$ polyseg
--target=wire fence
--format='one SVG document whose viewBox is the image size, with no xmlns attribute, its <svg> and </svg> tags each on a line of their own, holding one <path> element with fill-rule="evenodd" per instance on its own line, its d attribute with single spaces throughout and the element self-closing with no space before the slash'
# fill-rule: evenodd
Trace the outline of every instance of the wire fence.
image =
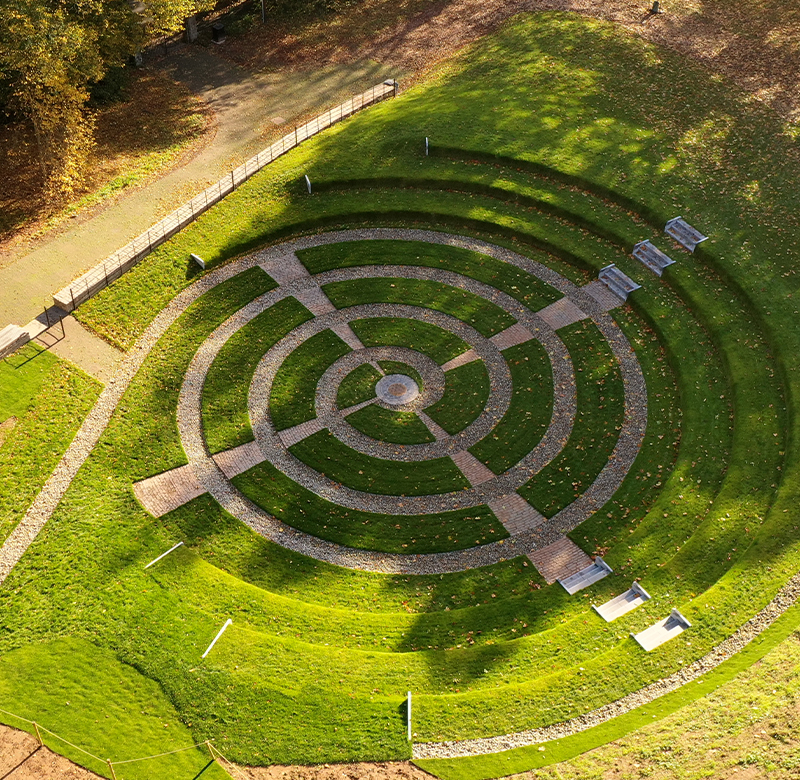
<svg viewBox="0 0 800 780">
<path fill-rule="evenodd" d="M 301 143 L 365 108 L 397 94 L 397 81 L 387 80 L 327 111 L 289 133 L 236 168 L 227 175 L 172 212 L 57 293 L 53 297 L 54 304 L 66 311 L 71 311 L 124 274 L 156 248 L 177 233 L 259 171 Z"/>
<path fill-rule="evenodd" d="M 102 758 L 73 743 L 48 729 L 39 723 L 0 708 L 0 713 L 29 725 L 33 729 L 22 729 L 35 736 L 40 746 L 52 748 L 46 744 L 42 735 L 44 733 L 61 743 L 73 749 L 83 755 L 94 760 L 98 764 L 97 768 L 107 769 L 113 780 L 120 780 L 121 775 L 118 775 L 116 769 L 124 765 L 154 760 L 200 748 L 204 748 L 208 751 L 210 760 L 217 762 L 224 771 L 233 776 L 245 780 L 250 780 L 248 776 L 238 767 L 222 755 L 218 749 L 208 740 L 189 746 L 153 755 L 130 759 L 113 761 L 107 758 Z"/>
</svg>

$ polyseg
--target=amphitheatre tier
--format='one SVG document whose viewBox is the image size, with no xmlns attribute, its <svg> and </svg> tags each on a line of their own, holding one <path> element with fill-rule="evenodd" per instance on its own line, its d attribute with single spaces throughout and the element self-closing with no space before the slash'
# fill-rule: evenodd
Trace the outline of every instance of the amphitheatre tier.
<svg viewBox="0 0 800 780">
<path fill-rule="evenodd" d="M 478 753 L 502 751 L 490 768 L 524 770 L 548 760 L 532 743 L 564 737 L 651 701 L 674 684 L 688 701 L 716 668 L 721 679 L 753 636 L 774 643 L 796 597 L 796 463 L 793 398 L 798 336 L 791 285 L 797 226 L 771 170 L 796 169 L 788 138 L 762 110 L 667 52 L 650 48 L 610 27 L 554 14 L 521 17 L 401 96 L 292 152 L 79 311 L 82 320 L 130 351 L 27 521 L 43 529 L 4 584 L 4 654 L 79 636 L 155 683 L 193 737 L 213 739 L 241 763 L 304 763 L 418 757 L 440 776 L 491 776 Z M 663 234 L 666 221 L 680 214 L 711 238 L 690 254 Z M 553 580 L 600 557 L 612 571 L 572 594 Z M 632 638 L 673 615 L 685 617 L 681 632 L 648 652 Z M 645 238 L 676 261 L 659 277 L 629 254 Z M 612 263 L 639 286 L 625 302 L 611 296 L 597 274 Z M 635 583 L 650 596 L 609 622 L 594 610 L 632 591 Z M 208 259 L 209 270 L 197 279 L 186 268 L 190 251 Z M 405 724 L 407 691 L 413 693 L 412 744 Z M 233 621 L 205 660 L 200 656 L 228 619 Z M 184 544 L 146 571 L 144 566 L 179 542 Z M 88 663 L 86 646 L 73 658 Z"/>
</svg>

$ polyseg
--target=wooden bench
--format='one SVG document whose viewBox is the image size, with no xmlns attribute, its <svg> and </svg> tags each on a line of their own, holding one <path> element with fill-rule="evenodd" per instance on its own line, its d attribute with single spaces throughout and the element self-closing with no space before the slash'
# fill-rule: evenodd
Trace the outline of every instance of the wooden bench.
<svg viewBox="0 0 800 780">
<path fill-rule="evenodd" d="M 644 240 L 635 245 L 632 252 L 632 256 L 636 258 L 657 275 L 661 276 L 665 268 L 676 262 L 656 247 L 648 240 Z"/>
<path fill-rule="evenodd" d="M 11 324 L 0 330 L 0 359 L 3 359 L 10 355 L 30 340 L 30 335 L 22 328 L 16 325 Z"/>
<path fill-rule="evenodd" d="M 664 231 L 680 244 L 693 253 L 698 244 L 704 241 L 708 238 L 686 222 L 680 216 L 667 221 Z"/>
<path fill-rule="evenodd" d="M 599 278 L 612 292 L 623 300 L 627 300 L 628 295 L 641 287 L 616 267 L 614 263 L 601 269 L 599 273 Z"/>
</svg>

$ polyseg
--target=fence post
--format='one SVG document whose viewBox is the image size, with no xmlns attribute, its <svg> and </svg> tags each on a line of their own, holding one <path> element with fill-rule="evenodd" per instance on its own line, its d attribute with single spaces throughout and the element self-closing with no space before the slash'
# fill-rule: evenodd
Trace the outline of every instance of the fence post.
<svg viewBox="0 0 800 780">
<path fill-rule="evenodd" d="M 112 780 L 117 780 L 116 774 L 112 763 L 110 759 L 107 759 L 107 764 L 111 774 Z"/>
<path fill-rule="evenodd" d="M 36 737 L 40 746 L 44 746 L 44 745 L 38 725 L 34 720 L 33 725 L 36 733 Z"/>
</svg>

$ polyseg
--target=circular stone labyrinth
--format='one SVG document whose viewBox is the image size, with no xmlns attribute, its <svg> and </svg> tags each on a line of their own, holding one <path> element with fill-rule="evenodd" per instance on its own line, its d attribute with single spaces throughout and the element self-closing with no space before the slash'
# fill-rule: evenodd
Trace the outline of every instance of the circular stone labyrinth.
<svg viewBox="0 0 800 780">
<path fill-rule="evenodd" d="M 642 372 L 625 336 L 606 312 L 608 298 L 595 297 L 542 265 L 500 247 L 481 243 L 480 251 L 531 273 L 564 296 L 548 313 L 533 311 L 502 291 L 454 271 L 410 265 L 369 265 L 310 274 L 294 252 L 362 237 L 358 232 L 346 232 L 310 237 L 268 249 L 243 262 L 241 271 L 257 262 L 280 286 L 244 306 L 211 334 L 194 356 L 181 390 L 177 418 L 182 442 L 198 482 L 230 513 L 263 536 L 294 551 L 346 567 L 385 572 L 419 574 L 452 572 L 502 561 L 552 544 L 606 503 L 624 479 L 642 443 L 647 419 L 646 392 Z M 399 521 L 459 510 L 490 510 L 504 527 L 508 537 L 456 549 L 412 555 L 358 548 L 327 539 L 323 521 L 313 534 L 291 526 L 246 496 L 228 478 L 265 460 L 300 488 L 342 509 L 389 516 Z M 563 452 L 576 419 L 576 363 L 558 335 L 558 308 L 567 306 L 574 322 L 584 319 L 596 325 L 618 367 L 624 393 L 624 413 L 609 460 L 582 494 L 547 518 L 517 492 Z M 203 427 L 203 386 L 215 359 L 232 337 L 263 313 L 290 297 L 301 303 L 313 316 L 285 333 L 260 359 L 249 383 L 248 412 L 257 448 L 247 444 L 243 467 L 223 469 L 223 462 L 235 462 L 242 452 L 209 454 Z M 507 353 L 530 344 L 543 354 L 543 374 L 550 378 L 549 418 L 542 434 L 529 439 L 512 464 L 498 466 L 476 456 L 504 430 L 518 427 L 512 402 L 515 388 Z M 325 291 L 344 285 L 397 279 L 459 291 L 480 304 L 500 322 L 493 329 L 423 304 L 380 302 L 335 306 Z M 488 394 L 482 407 L 469 414 L 447 383 L 460 368 L 481 365 L 488 379 Z M 458 245 L 458 238 L 422 231 L 381 231 L 376 236 Z M 277 405 L 291 406 L 298 394 L 313 399 L 313 408 L 276 416 Z M 341 345 L 343 354 L 320 351 L 321 337 Z M 283 373 L 296 377 L 287 401 L 281 383 Z M 372 428 L 352 422 L 369 413 Z M 319 465 L 333 460 L 333 471 Z M 401 444 L 392 432 L 403 431 Z"/>
</svg>

